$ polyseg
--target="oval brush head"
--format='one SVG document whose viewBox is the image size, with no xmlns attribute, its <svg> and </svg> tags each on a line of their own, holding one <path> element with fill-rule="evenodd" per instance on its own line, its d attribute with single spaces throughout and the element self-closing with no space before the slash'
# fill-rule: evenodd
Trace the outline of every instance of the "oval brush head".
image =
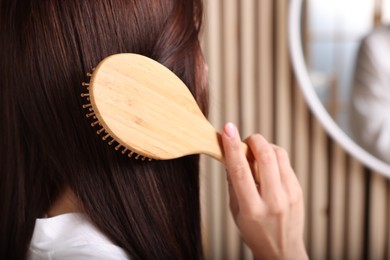
<svg viewBox="0 0 390 260">
<path fill-rule="evenodd" d="M 135 153 L 138 160 L 148 158 L 160 160 L 171 159 L 193 154 L 206 154 L 224 162 L 221 146 L 221 136 L 211 125 L 201 111 L 191 93 L 183 82 L 172 72 L 161 64 L 147 57 L 136 54 L 117 54 L 108 57 L 101 61 L 92 73 L 88 74 L 91 78 L 89 83 L 82 84 L 88 87 L 88 93 L 80 94 L 91 102 L 82 106 L 89 109 L 88 117 L 97 119 L 90 125 L 99 127 L 97 134 L 103 134 L 103 140 L 109 140 L 109 145 L 115 145 L 115 150 L 122 150 L 123 155 L 127 153 L 131 158 Z M 248 150 L 244 143 L 242 149 Z"/>
</svg>

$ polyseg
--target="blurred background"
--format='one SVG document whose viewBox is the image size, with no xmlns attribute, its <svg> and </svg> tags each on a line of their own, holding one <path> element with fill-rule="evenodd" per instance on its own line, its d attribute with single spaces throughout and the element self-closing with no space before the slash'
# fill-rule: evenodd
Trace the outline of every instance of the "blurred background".
<svg viewBox="0 0 390 260">
<path fill-rule="evenodd" d="M 357 59 L 357 54 L 362 41 L 373 29 L 381 26 L 390 24 L 390 0 L 318 0 L 305 0 L 305 11 L 306 21 L 305 25 L 304 41 L 306 45 L 306 58 L 307 64 L 313 85 L 322 102 L 333 118 L 347 134 L 351 133 L 348 125 L 350 96 L 353 85 L 355 66 Z"/>
<path fill-rule="evenodd" d="M 288 46 L 288 16 L 289 0 L 205 0 L 205 20 L 203 36 L 203 49 L 209 67 L 210 113 L 209 119 L 217 129 L 221 129 L 225 122 L 230 121 L 238 124 L 243 138 L 258 131 L 271 141 L 287 149 L 304 192 L 306 212 L 305 240 L 310 259 L 390 259 L 390 182 L 379 173 L 372 171 L 350 156 L 329 137 L 308 108 L 292 71 Z M 319 95 L 330 111 L 342 111 L 344 97 L 348 97 L 351 69 L 344 62 L 352 63 L 361 38 L 375 25 L 390 22 L 390 0 L 305 0 L 303 22 L 307 61 L 314 69 L 312 75 L 320 90 Z M 226 178 L 223 166 L 219 163 L 204 157 L 202 161 L 202 188 L 204 247 L 206 259 L 253 259 L 240 239 L 229 212 Z M 339 15 L 341 9 L 352 15 L 347 20 Z M 346 58 L 341 62 L 337 61 L 341 52 Z M 334 3 L 335 9 L 323 8 Z M 339 43 L 335 45 L 329 44 L 330 39 Z M 326 99 L 331 95 L 336 96 L 333 100 Z"/>
</svg>

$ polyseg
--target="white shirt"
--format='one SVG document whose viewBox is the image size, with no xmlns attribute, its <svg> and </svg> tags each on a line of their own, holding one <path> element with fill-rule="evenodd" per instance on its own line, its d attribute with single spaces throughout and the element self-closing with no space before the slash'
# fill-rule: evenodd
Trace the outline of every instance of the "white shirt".
<svg viewBox="0 0 390 260">
<path fill-rule="evenodd" d="M 115 245 L 80 213 L 70 213 L 48 218 L 36 219 L 34 231 L 30 245 L 28 259 L 34 260 L 49 259 L 116 259 L 129 259 L 123 249 Z"/>
<path fill-rule="evenodd" d="M 351 116 L 350 129 L 354 139 L 359 144 L 369 152 L 386 162 L 390 163 L 390 26 L 382 26 L 375 29 L 363 40 L 358 54 L 352 91 Z"/>
</svg>

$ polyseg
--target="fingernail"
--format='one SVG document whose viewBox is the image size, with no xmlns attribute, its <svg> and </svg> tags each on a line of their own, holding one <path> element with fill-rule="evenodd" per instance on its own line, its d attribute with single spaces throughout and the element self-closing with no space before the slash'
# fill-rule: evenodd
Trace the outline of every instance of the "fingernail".
<svg viewBox="0 0 390 260">
<path fill-rule="evenodd" d="M 235 125 L 232 123 L 227 123 L 224 128 L 224 131 L 227 136 L 231 138 L 235 137 L 236 135 L 237 130 L 236 129 Z"/>
</svg>

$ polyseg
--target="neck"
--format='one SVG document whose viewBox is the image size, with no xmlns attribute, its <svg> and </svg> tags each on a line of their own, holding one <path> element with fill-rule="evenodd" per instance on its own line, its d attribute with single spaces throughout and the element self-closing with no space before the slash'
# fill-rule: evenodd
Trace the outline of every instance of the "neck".
<svg viewBox="0 0 390 260">
<path fill-rule="evenodd" d="M 64 192 L 56 199 L 49 209 L 47 213 L 48 217 L 52 217 L 57 216 L 63 214 L 77 212 L 81 212 L 81 209 L 80 204 L 76 196 L 70 188 L 66 188 Z"/>
</svg>

